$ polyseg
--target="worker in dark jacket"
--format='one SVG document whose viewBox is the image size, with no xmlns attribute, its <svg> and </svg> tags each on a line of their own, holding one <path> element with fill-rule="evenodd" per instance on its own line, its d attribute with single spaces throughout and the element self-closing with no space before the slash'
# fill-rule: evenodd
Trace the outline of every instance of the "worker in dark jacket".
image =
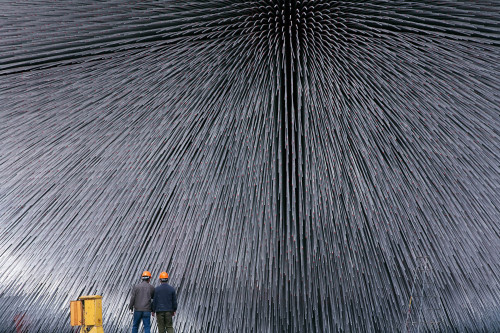
<svg viewBox="0 0 500 333">
<path fill-rule="evenodd" d="M 154 295 L 155 288 L 151 285 L 149 283 L 152 274 L 148 271 L 144 271 L 141 277 L 142 282 L 138 284 L 133 287 L 132 292 L 129 308 L 131 311 L 134 310 L 133 315 L 133 322 L 132 333 L 137 333 L 141 320 L 142 320 L 144 328 L 144 333 L 150 333 L 150 319 L 151 315 L 152 307 L 151 301 Z"/>
<path fill-rule="evenodd" d="M 168 281 L 168 274 L 165 272 L 161 272 L 159 278 L 161 283 L 155 290 L 153 301 L 153 310 L 156 314 L 159 333 L 174 333 L 172 316 L 173 317 L 177 309 L 177 301 L 175 289 L 167 283 Z"/>
</svg>

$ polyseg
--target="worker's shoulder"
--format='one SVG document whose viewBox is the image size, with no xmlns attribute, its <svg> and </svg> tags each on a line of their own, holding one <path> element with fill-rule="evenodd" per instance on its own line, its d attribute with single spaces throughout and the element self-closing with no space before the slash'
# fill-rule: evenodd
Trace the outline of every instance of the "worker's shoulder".
<svg viewBox="0 0 500 333">
<path fill-rule="evenodd" d="M 155 290 L 160 290 L 165 288 L 165 286 L 164 288 L 165 284 L 161 284 L 157 286 L 156 285 Z"/>
<path fill-rule="evenodd" d="M 146 282 L 142 282 L 138 284 L 133 287 L 139 290 L 143 290 L 154 289 L 154 287 L 150 284 Z"/>
<path fill-rule="evenodd" d="M 167 288 L 170 292 L 174 292 L 175 294 L 175 290 L 174 287 L 168 284 L 166 284 L 166 290 Z"/>
<path fill-rule="evenodd" d="M 160 284 L 160 285 L 156 287 L 156 290 L 175 290 L 171 285 L 164 283 Z"/>
</svg>

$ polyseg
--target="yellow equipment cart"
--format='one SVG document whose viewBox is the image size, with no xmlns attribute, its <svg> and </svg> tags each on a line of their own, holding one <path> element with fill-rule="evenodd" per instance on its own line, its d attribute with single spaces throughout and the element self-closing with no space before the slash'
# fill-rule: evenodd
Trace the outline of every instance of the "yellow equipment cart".
<svg viewBox="0 0 500 333">
<path fill-rule="evenodd" d="M 102 296 L 96 295 L 89 296 L 82 296 L 78 298 L 78 300 L 70 302 L 71 326 L 82 326 L 79 333 L 104 333 L 102 326 Z"/>
</svg>

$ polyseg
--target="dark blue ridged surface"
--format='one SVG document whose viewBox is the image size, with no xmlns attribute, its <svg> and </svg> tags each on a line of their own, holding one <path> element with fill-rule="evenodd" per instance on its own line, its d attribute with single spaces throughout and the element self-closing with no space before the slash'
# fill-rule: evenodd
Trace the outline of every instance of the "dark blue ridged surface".
<svg viewBox="0 0 500 333">
<path fill-rule="evenodd" d="M 126 309 L 130 288 L 146 268 L 156 276 L 165 269 L 178 292 L 179 310 L 174 319 L 177 332 L 394 332 L 399 331 L 500 332 L 500 3 L 496 1 L 113 1 L 40 1 L 0 1 L 0 332 L 52 332 L 70 332 L 69 301 L 86 294 L 102 294 L 105 333 L 128 331 L 132 320 Z"/>
</svg>

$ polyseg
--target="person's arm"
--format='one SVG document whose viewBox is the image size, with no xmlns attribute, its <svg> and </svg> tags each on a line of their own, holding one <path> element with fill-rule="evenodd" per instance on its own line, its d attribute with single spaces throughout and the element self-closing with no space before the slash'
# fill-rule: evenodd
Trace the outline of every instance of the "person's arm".
<svg viewBox="0 0 500 333">
<path fill-rule="evenodd" d="M 136 290 L 135 285 L 132 290 L 131 299 L 129 305 L 129 310 L 133 311 L 133 307 L 135 302 L 135 296 Z"/>
<path fill-rule="evenodd" d="M 156 312 L 157 299 L 154 294 L 154 290 L 153 292 L 153 295 L 152 308 L 153 313 Z"/>
<path fill-rule="evenodd" d="M 172 302 L 174 310 L 174 314 L 176 312 L 177 308 L 177 299 L 175 290 L 174 290 L 172 298 Z"/>
</svg>

